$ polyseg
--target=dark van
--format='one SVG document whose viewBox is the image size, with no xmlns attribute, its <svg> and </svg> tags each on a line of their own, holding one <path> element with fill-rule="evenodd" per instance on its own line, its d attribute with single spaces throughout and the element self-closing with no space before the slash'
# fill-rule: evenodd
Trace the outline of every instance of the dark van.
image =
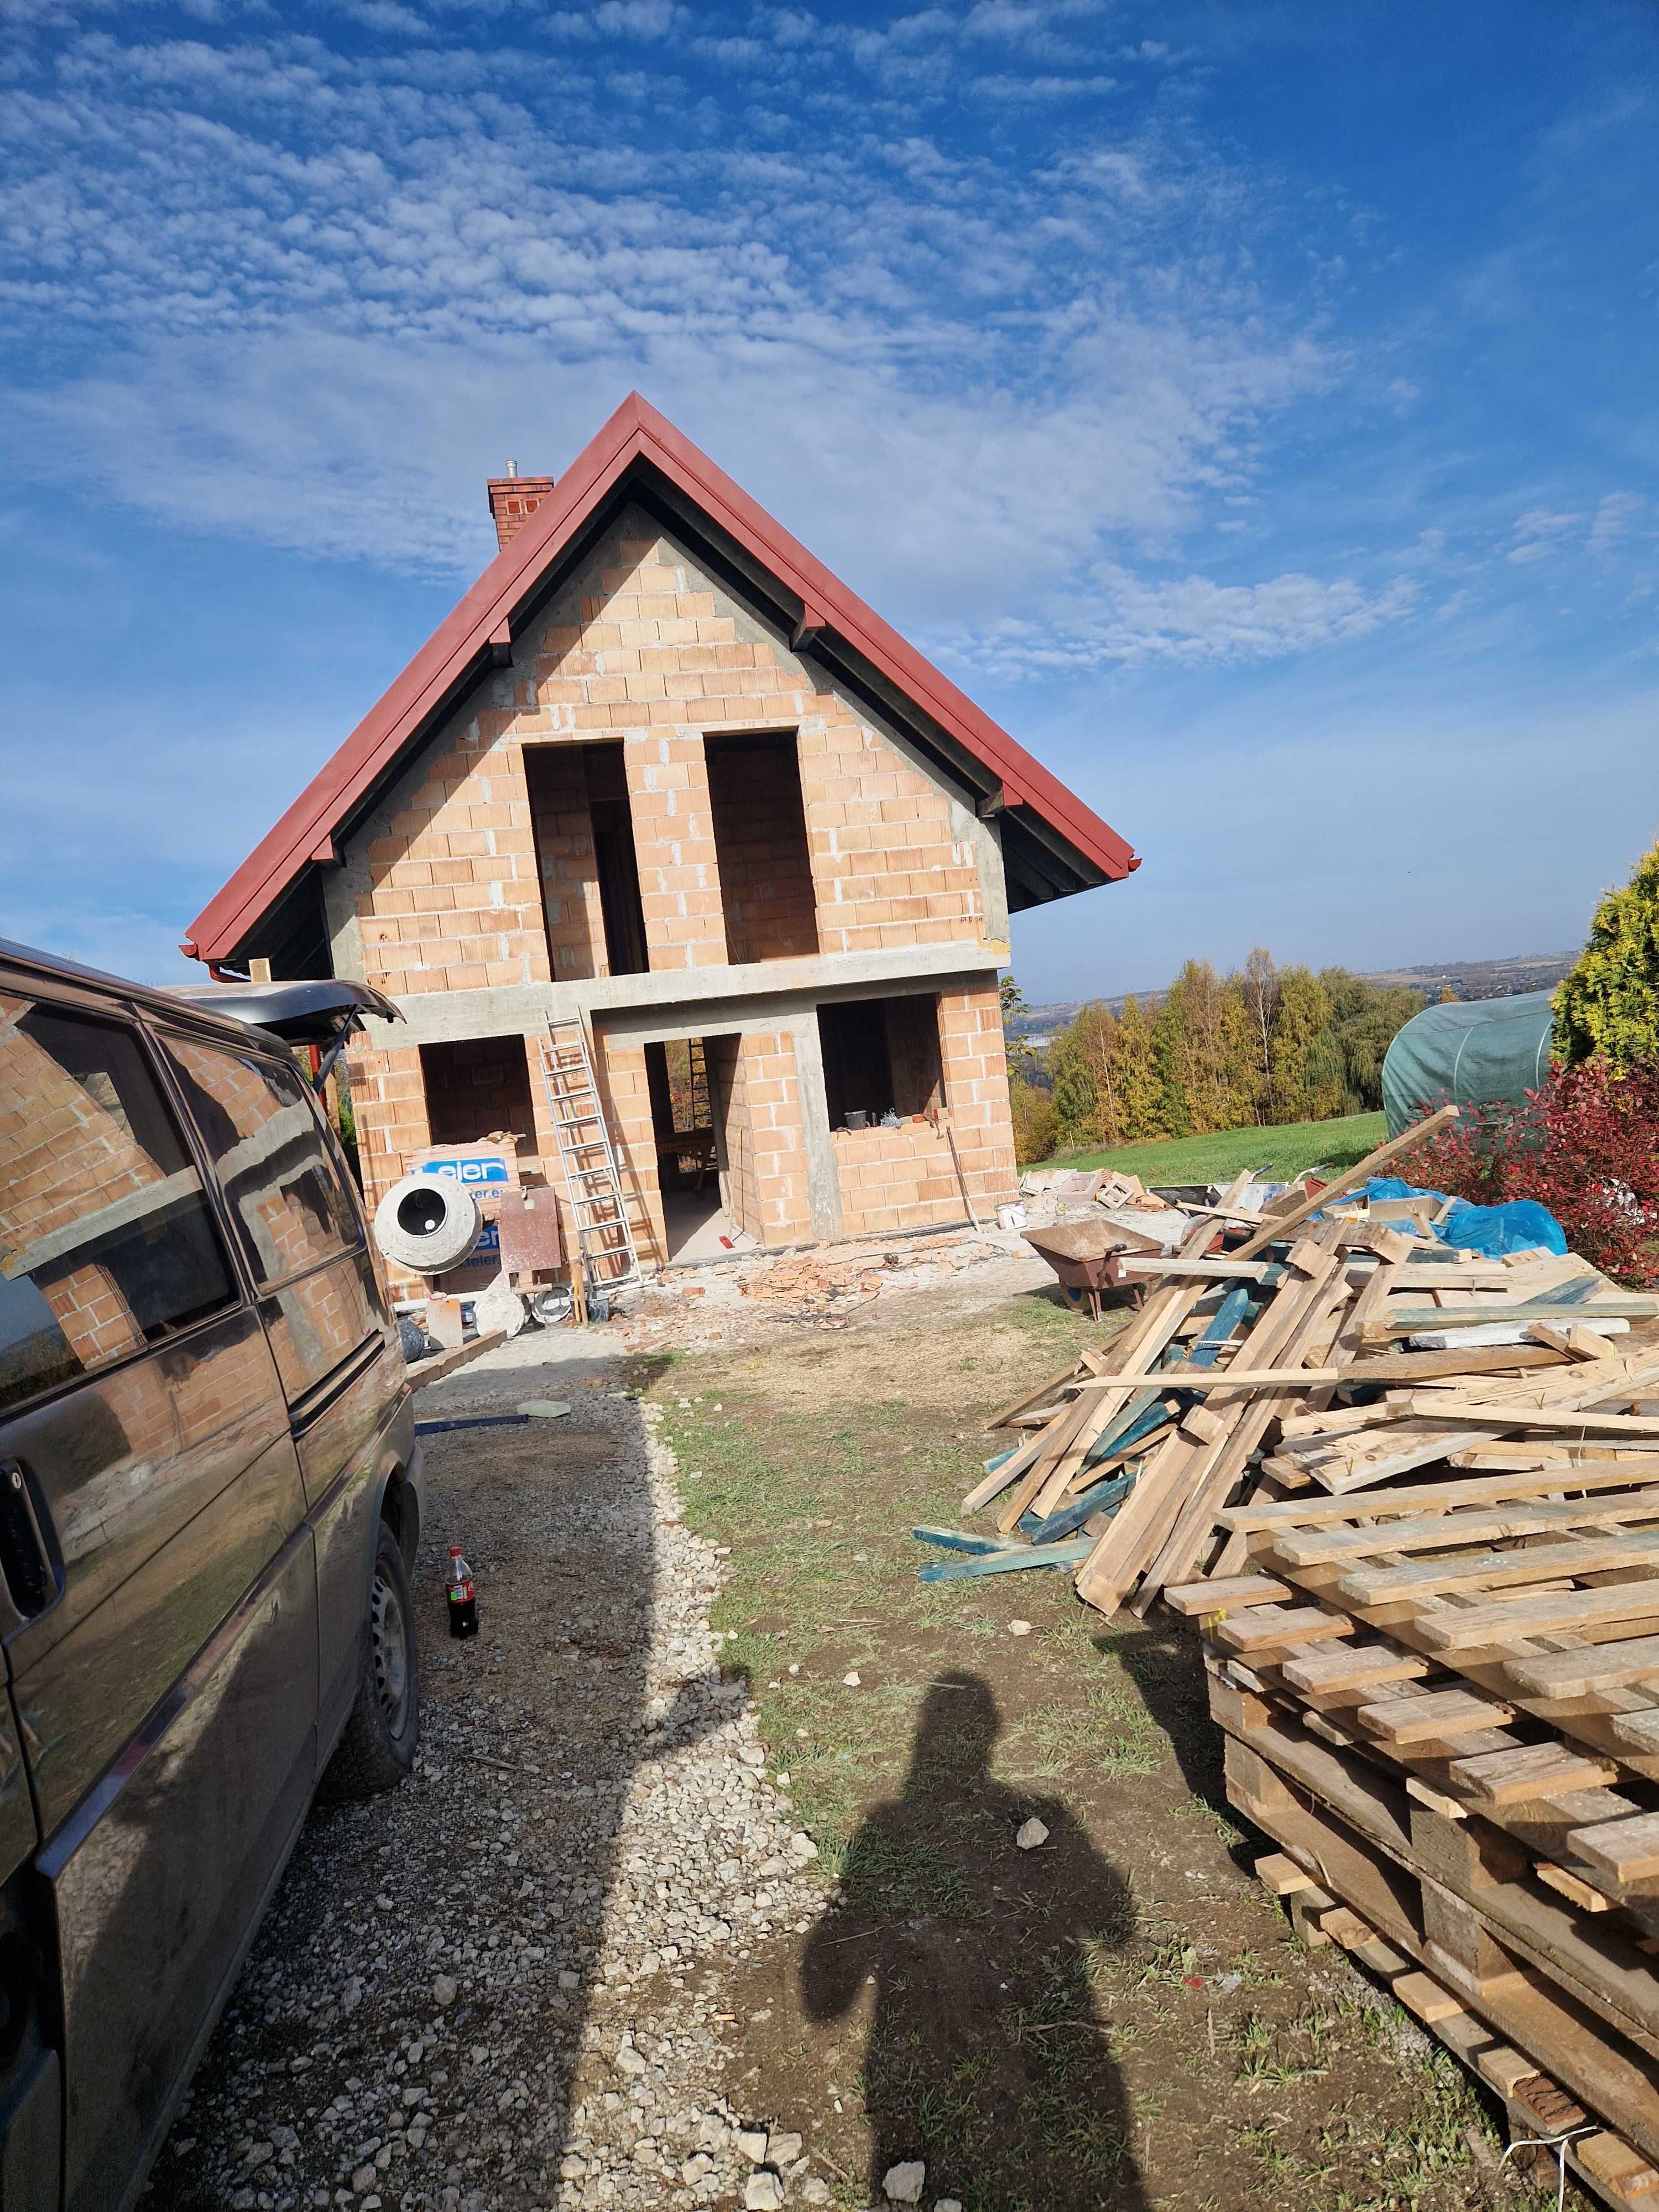
<svg viewBox="0 0 1659 2212">
<path fill-rule="evenodd" d="M 418 1680 L 409 1583 L 420 1521 L 420 1464 L 397 1331 L 378 1286 L 352 1176 L 290 1043 L 331 1039 L 334 1050 L 362 1010 L 396 1018 L 379 994 L 347 983 L 143 989 L 0 942 L 0 1637 L 7 1677 L 0 1709 L 0 2212 L 106 2212 L 136 2197 L 319 1785 L 350 1794 L 392 1786 L 411 1765 L 418 1733 Z"/>
</svg>

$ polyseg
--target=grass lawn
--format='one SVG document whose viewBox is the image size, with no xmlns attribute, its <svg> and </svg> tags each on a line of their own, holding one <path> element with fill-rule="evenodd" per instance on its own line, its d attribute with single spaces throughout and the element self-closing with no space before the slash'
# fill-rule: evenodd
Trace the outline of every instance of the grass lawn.
<svg viewBox="0 0 1659 2212">
<path fill-rule="evenodd" d="M 1289 1181 L 1304 1170 L 1322 1164 L 1339 1170 L 1351 1166 L 1386 1140 L 1385 1116 L 1379 1113 L 1262 1128 L 1253 1127 L 1061 1156 L 1042 1164 L 1087 1168 L 1106 1166 L 1135 1175 L 1149 1185 L 1229 1181 L 1247 1167 L 1266 1170 L 1273 1179 Z"/>
<path fill-rule="evenodd" d="M 1487 2201 L 1469 2142 L 1493 2164 L 1484 2107 L 1459 2070 L 1345 1966 L 1310 1962 L 1247 1868 L 1265 1845 L 1229 1812 L 1196 1633 L 1167 1615 L 1109 1621 L 1079 1605 L 1066 1575 L 1038 1571 L 922 1586 L 915 1524 L 952 1522 L 988 1449 L 985 1413 L 1121 1328 L 1122 1311 L 1085 1322 L 1037 1291 L 963 1311 L 920 1298 L 842 1333 L 791 1332 L 769 1345 L 674 1358 L 646 1383 L 678 1458 L 686 1522 L 731 1552 L 714 1615 L 726 1668 L 747 1677 L 770 1761 L 838 1887 L 815 1928 L 736 1962 L 726 1991 L 749 2107 L 811 2135 L 842 2209 L 877 2203 L 888 2164 L 924 2158 L 927 2203 L 951 2195 L 978 2212 L 1452 2212 Z M 1048 1839 L 1029 1852 L 1014 1838 L 1034 1815 Z"/>
</svg>

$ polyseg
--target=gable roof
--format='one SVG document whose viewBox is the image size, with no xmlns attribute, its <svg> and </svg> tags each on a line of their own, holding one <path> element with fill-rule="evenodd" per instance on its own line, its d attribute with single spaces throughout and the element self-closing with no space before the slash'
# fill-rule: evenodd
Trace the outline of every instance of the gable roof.
<svg viewBox="0 0 1659 2212">
<path fill-rule="evenodd" d="M 296 902 L 321 866 L 337 860 L 340 842 L 410 754 L 482 678 L 510 659 L 513 637 L 588 551 L 624 502 L 639 502 L 691 546 L 733 593 L 782 627 L 798 649 L 818 659 L 929 755 L 982 815 L 999 815 L 1012 909 L 1120 878 L 1140 865 L 1128 845 L 749 497 L 684 435 L 635 392 L 629 396 L 317 775 L 198 917 L 181 950 L 212 963 L 254 955 L 295 933 Z"/>
</svg>

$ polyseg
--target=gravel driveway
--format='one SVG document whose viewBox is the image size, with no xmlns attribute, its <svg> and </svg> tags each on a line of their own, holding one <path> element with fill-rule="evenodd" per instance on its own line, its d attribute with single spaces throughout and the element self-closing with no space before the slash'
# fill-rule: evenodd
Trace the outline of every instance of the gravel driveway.
<svg viewBox="0 0 1659 2212">
<path fill-rule="evenodd" d="M 782 1790 L 769 1779 L 740 1684 L 723 1684 L 707 1620 L 721 1559 L 680 1524 L 672 1454 L 653 1439 L 654 1414 L 622 1389 L 617 1364 L 572 1363 L 566 1338 L 526 1336 L 421 1395 L 422 1417 L 510 1410 L 524 1397 L 565 1399 L 569 1416 L 524 1427 L 457 1431 L 428 1437 L 428 1511 L 415 1580 L 423 1671 L 424 1736 L 417 1772 L 399 1791 L 367 1804 L 314 1811 L 152 2179 L 149 2200 L 172 2207 L 395 2206 L 473 2212 L 514 2206 L 824 2203 L 830 2191 L 796 2136 L 765 2136 L 767 2117 L 744 2109 L 721 2017 L 720 1971 L 784 1931 L 806 1929 L 825 1894 Z M 479 1579 L 481 1632 L 465 1644 L 447 1638 L 442 1568 L 451 1541 L 462 1543 Z"/>
</svg>

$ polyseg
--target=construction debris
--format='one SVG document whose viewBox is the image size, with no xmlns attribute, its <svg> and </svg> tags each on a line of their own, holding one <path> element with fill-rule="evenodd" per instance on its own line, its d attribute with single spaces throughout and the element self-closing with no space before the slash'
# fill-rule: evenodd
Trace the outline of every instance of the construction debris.
<svg viewBox="0 0 1659 2212">
<path fill-rule="evenodd" d="M 1348 1197 L 1435 1124 L 1428 1122 L 1322 1188 L 1286 1192 L 1258 1219 L 1237 1187 L 1201 1214 L 1171 1259 L 1138 1261 L 1147 1297 L 1120 1337 L 994 1417 L 1011 1441 L 963 1505 L 994 1509 L 998 1539 L 917 1530 L 961 1555 L 921 1571 L 932 1581 L 1062 1563 L 1078 1553 L 1076 1591 L 1102 1612 L 1164 1601 L 1202 1623 L 1212 1717 L 1224 1733 L 1229 1799 L 1279 1845 L 1257 1869 L 1311 1942 L 1339 1942 L 1506 2100 L 1516 2130 L 1560 2142 L 1569 2170 L 1611 2206 L 1659 2208 L 1659 1346 L 1627 1331 L 1659 1313 L 1659 1298 L 1628 1295 L 1581 1259 L 1538 1249 L 1495 1259 L 1452 1249 L 1433 1235 L 1439 1208 L 1390 1206 L 1387 1223 Z"/>
</svg>

